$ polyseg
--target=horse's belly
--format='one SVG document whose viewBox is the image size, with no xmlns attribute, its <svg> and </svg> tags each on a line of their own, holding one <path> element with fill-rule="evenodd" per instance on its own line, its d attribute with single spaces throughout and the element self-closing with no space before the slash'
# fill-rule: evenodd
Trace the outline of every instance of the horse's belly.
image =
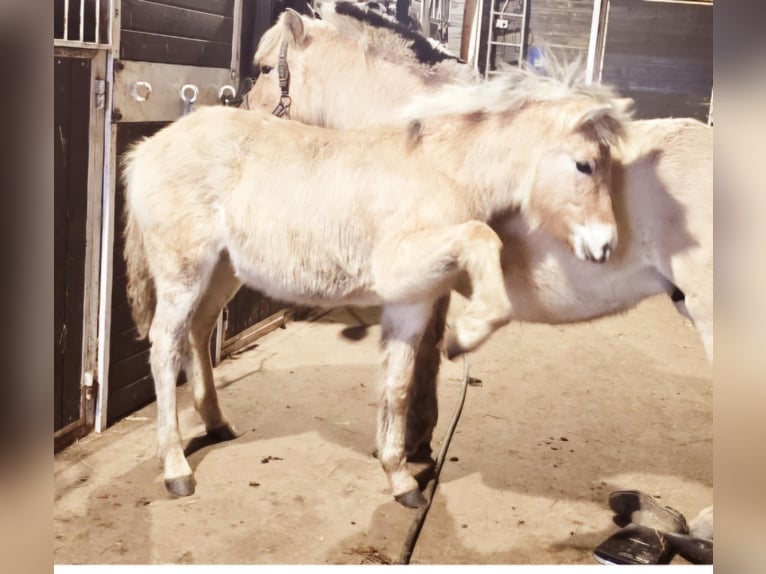
<svg viewBox="0 0 766 574">
<path fill-rule="evenodd" d="M 274 252 L 266 249 L 258 253 L 244 252 L 235 248 L 228 251 L 236 274 L 245 285 L 262 292 L 273 298 L 292 303 L 310 306 L 330 307 L 348 304 L 365 306 L 381 304 L 380 299 L 373 289 L 371 273 L 363 266 L 341 263 L 328 257 L 293 254 L 281 257 L 274 257 Z"/>
</svg>

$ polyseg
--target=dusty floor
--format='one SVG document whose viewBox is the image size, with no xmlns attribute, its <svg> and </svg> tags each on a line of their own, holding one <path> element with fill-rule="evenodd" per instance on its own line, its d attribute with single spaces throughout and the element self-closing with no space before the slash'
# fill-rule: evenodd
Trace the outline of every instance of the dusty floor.
<svg viewBox="0 0 766 574">
<path fill-rule="evenodd" d="M 172 500 L 164 489 L 155 449 L 155 407 L 148 406 L 100 435 L 91 435 L 55 456 L 54 557 L 56 563 L 346 563 L 396 561 L 415 512 L 394 503 L 381 468 L 370 453 L 374 449 L 378 327 L 374 324 L 360 341 L 348 341 L 340 332 L 358 322 L 344 310 L 315 322 L 296 322 L 259 340 L 257 346 L 223 363 L 216 371 L 222 405 L 242 435 L 234 441 L 203 448 L 189 458 L 198 482 L 194 496 Z M 506 563 L 593 564 L 592 549 L 615 529 L 606 500 L 610 490 L 643 489 L 691 518 L 712 502 L 712 375 L 692 326 L 663 298 L 649 300 L 628 314 L 583 325 L 556 327 L 511 323 L 471 357 L 471 375 L 484 383 L 470 389 L 431 510 L 413 555 L 412 563 Z M 440 378 L 440 419 L 434 447 L 437 451 L 459 395 L 462 363 L 445 363 Z M 190 389 L 178 388 L 182 434 L 187 440 L 204 432 L 191 404 Z"/>
</svg>

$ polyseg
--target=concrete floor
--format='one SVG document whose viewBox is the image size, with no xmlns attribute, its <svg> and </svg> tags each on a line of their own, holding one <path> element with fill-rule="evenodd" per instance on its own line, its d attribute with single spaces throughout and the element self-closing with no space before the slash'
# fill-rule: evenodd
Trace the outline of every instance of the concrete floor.
<svg viewBox="0 0 766 574">
<path fill-rule="evenodd" d="M 200 563 L 261 564 L 382 563 L 396 561 L 415 513 L 394 503 L 380 465 L 371 455 L 375 440 L 378 325 L 369 326 L 366 337 L 354 342 L 342 337 L 342 330 L 359 322 L 344 309 L 313 322 L 295 322 L 260 339 L 256 346 L 224 362 L 215 370 L 222 407 L 243 435 L 234 441 L 203 448 L 189 458 L 198 482 L 195 495 L 174 500 L 164 490 L 159 462 L 155 457 L 155 405 L 148 406 L 99 435 L 92 434 L 55 456 L 54 557 L 55 563 Z M 616 489 L 642 489 L 691 518 L 712 502 L 712 375 L 695 332 L 664 297 L 647 301 L 630 313 L 587 324 L 557 327 L 512 323 L 470 357 L 472 375 L 483 382 L 470 388 L 434 501 L 412 558 L 412 564 L 593 564 L 592 549 L 618 527 L 612 523 L 606 495 Z M 438 450 L 461 389 L 462 362 L 445 363 L 439 380 L 440 418 L 433 449 Z M 185 440 L 204 433 L 185 385 L 178 389 L 181 428 Z"/>
</svg>

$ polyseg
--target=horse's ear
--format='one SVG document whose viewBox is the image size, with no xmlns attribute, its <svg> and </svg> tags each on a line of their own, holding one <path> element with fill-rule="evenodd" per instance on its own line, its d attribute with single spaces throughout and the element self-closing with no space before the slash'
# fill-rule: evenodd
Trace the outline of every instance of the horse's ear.
<svg viewBox="0 0 766 574">
<path fill-rule="evenodd" d="M 594 104 L 582 110 L 581 110 L 579 114 L 574 116 L 571 121 L 571 127 L 572 131 L 575 131 L 586 126 L 587 125 L 598 121 L 605 116 L 609 114 L 613 114 L 614 110 L 610 104 Z"/>
<path fill-rule="evenodd" d="M 629 117 L 616 107 L 614 103 L 595 103 L 591 106 L 587 107 L 574 117 L 570 125 L 571 131 L 576 131 L 587 126 L 592 126 L 596 131 L 600 140 L 603 142 L 611 145 L 624 135 L 624 128 L 623 121 L 627 121 Z"/>
<path fill-rule="evenodd" d="M 635 102 L 632 98 L 628 97 L 623 97 L 612 100 L 612 105 L 619 115 L 632 116 L 635 110 Z"/>
<path fill-rule="evenodd" d="M 288 8 L 283 13 L 280 19 L 281 24 L 288 30 L 294 43 L 299 45 L 303 43 L 305 31 L 302 19 L 298 12 Z"/>
</svg>

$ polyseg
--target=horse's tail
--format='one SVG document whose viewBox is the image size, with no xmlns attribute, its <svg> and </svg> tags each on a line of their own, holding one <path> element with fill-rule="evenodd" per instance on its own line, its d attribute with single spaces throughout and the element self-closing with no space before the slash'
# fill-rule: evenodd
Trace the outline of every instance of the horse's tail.
<svg viewBox="0 0 766 574">
<path fill-rule="evenodd" d="M 139 339 L 144 339 L 148 334 L 154 315 L 156 304 L 156 295 L 154 283 L 148 264 L 143 234 L 131 207 L 133 164 L 135 157 L 135 147 L 133 152 L 126 155 L 123 164 L 124 169 L 123 173 L 126 197 L 125 208 L 124 254 L 127 270 L 127 295 L 133 319 L 136 325 Z"/>
</svg>

